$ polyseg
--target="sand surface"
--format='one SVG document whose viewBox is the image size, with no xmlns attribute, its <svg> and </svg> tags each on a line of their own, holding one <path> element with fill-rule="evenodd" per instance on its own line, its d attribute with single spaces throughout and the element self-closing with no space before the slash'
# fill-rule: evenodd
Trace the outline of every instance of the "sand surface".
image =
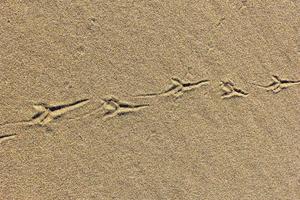
<svg viewBox="0 0 300 200">
<path fill-rule="evenodd" d="M 17 0 L 0 0 L 0 199 L 7 200 L 91 200 L 186 200 L 300 200 L 300 1 L 296 0 L 160 0 Z"/>
</svg>

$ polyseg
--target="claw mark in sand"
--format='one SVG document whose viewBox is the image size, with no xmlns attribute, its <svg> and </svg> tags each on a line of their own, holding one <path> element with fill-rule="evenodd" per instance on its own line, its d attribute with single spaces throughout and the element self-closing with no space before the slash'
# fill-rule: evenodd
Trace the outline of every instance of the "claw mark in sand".
<svg viewBox="0 0 300 200">
<path fill-rule="evenodd" d="M 185 82 L 180 79 L 176 77 L 172 77 L 171 80 L 171 84 L 166 90 L 156 93 L 152 93 L 137 95 L 134 97 L 142 97 L 142 98 L 158 96 L 168 96 L 172 95 L 176 97 L 179 97 L 183 95 L 184 93 L 185 92 L 198 88 L 209 83 L 209 80 L 203 80 L 195 82 Z"/>
<path fill-rule="evenodd" d="M 4 135 L 0 136 L 0 143 L 1 143 L 6 140 L 8 140 L 13 138 L 17 135 L 13 134 L 7 134 L 9 135 Z"/>
<path fill-rule="evenodd" d="M 110 118 L 115 116 L 120 115 L 127 113 L 134 112 L 149 106 L 149 104 L 133 104 L 128 102 L 122 101 L 121 101 L 117 98 L 112 96 L 101 99 L 104 101 L 103 108 L 105 109 L 104 118 L 105 119 Z"/>
<path fill-rule="evenodd" d="M 236 88 L 234 83 L 230 81 L 225 81 L 227 82 L 221 81 L 221 85 L 220 83 L 221 89 L 225 92 L 222 95 L 222 97 L 223 99 L 227 98 L 238 97 L 244 97 L 248 96 L 248 93 L 238 88 Z"/>
<path fill-rule="evenodd" d="M 287 80 L 279 78 L 279 76 L 274 75 L 272 76 L 273 82 L 268 85 L 261 85 L 254 83 L 252 83 L 252 84 L 264 89 L 268 91 L 272 91 L 275 94 L 280 92 L 281 90 L 286 89 L 292 86 L 299 85 L 300 85 L 300 80 L 296 81 L 291 80 Z"/>
<path fill-rule="evenodd" d="M 30 126 L 35 125 L 45 126 L 53 120 L 58 118 L 65 114 L 65 113 L 76 109 L 83 106 L 89 102 L 88 98 L 71 103 L 67 104 L 54 105 L 52 104 L 40 103 L 33 105 L 33 108 L 38 112 L 29 120 L 23 120 L 21 121 L 8 123 L 0 124 L 0 127 L 11 125 L 26 125 Z"/>
</svg>

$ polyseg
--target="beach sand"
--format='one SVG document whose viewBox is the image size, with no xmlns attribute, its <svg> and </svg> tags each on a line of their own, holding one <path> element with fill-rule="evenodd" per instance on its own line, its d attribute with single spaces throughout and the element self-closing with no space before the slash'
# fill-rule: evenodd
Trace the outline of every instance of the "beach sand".
<svg viewBox="0 0 300 200">
<path fill-rule="evenodd" d="M 300 2 L 296 0 L 272 1 L 207 0 L 199 1 L 172 0 L 122 1 L 98 0 L 12 1 L 1 0 L 0 6 L 0 200 L 58 200 L 62 199 L 99 200 L 176 200 L 295 200 L 300 199 L 300 82 Z"/>
</svg>

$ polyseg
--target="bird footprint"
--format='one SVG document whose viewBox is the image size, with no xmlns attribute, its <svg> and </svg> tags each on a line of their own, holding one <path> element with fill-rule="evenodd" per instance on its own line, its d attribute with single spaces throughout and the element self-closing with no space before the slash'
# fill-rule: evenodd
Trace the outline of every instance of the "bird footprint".
<svg viewBox="0 0 300 200">
<path fill-rule="evenodd" d="M 235 84 L 231 81 L 225 81 L 227 82 L 221 81 L 220 86 L 223 92 L 223 94 L 221 96 L 222 99 L 237 97 L 247 97 L 249 93 L 246 92 L 240 89 L 235 87 Z"/>
<path fill-rule="evenodd" d="M 89 102 L 88 98 L 71 103 L 67 104 L 64 104 L 52 105 L 44 103 L 40 103 L 33 105 L 33 107 L 36 111 L 37 113 L 29 120 L 23 120 L 16 122 L 5 123 L 0 125 L 0 126 L 19 125 L 26 125 L 30 126 L 35 125 L 45 126 L 46 125 L 55 119 L 59 118 L 60 117 L 66 113 L 73 110 L 83 106 Z"/>
<path fill-rule="evenodd" d="M 172 95 L 176 97 L 180 97 L 181 96 L 186 92 L 200 87 L 209 83 L 209 80 L 202 80 L 195 82 L 186 82 L 176 77 L 172 77 L 171 80 L 171 85 L 166 89 L 160 92 L 137 95 L 134 97 L 142 97 L 142 98 L 158 96 L 168 96 Z"/>
<path fill-rule="evenodd" d="M 300 80 L 296 81 L 292 80 L 288 80 L 279 78 L 279 76 L 273 75 L 272 78 L 273 82 L 267 85 L 259 85 L 261 84 L 252 83 L 252 84 L 264 89 L 267 91 L 271 91 L 275 94 L 278 93 L 284 89 L 286 89 L 292 86 L 298 85 L 300 84 Z"/>
<path fill-rule="evenodd" d="M 119 100 L 119 99 L 113 96 L 109 96 L 102 99 L 104 103 L 103 102 L 103 107 L 105 111 L 104 116 L 103 118 L 106 119 L 127 113 L 135 112 L 140 110 L 149 106 L 149 104 L 135 104 Z"/>
</svg>

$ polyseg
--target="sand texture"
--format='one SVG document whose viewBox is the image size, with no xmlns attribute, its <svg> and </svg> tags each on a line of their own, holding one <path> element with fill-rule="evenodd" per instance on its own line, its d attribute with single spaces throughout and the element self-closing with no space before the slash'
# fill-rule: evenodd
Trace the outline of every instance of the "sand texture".
<svg viewBox="0 0 300 200">
<path fill-rule="evenodd" d="M 300 0 L 295 0 L 0 0 L 0 200 L 196 200 L 300 200 Z"/>
</svg>

